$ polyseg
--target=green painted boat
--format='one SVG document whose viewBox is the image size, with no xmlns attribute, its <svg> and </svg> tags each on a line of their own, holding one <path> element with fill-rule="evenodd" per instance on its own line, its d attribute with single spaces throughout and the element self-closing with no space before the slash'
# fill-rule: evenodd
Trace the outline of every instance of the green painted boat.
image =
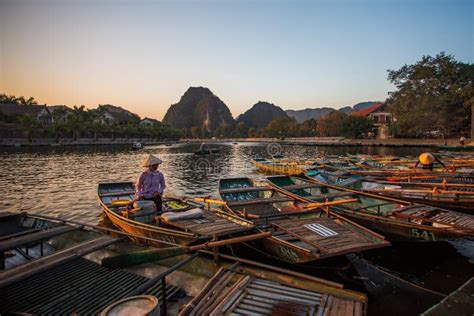
<svg viewBox="0 0 474 316">
<path fill-rule="evenodd" d="M 228 212 L 240 216 L 251 221 L 262 230 L 271 231 L 273 236 L 252 242 L 252 246 L 267 255 L 289 263 L 304 263 L 354 252 L 388 246 L 389 244 L 384 237 L 346 219 L 336 213 L 328 215 L 323 209 L 314 205 L 311 209 L 307 209 L 308 205 L 304 199 L 286 194 L 286 193 L 266 185 L 262 185 L 246 177 L 221 179 L 219 183 L 219 192 L 222 199 L 228 203 L 223 208 Z"/>
<path fill-rule="evenodd" d="M 446 240 L 474 237 L 474 216 L 425 205 L 413 204 L 396 199 L 381 197 L 377 195 L 363 192 L 347 187 L 341 187 L 322 182 L 320 176 L 317 181 L 313 178 L 282 176 L 267 177 L 269 184 L 287 192 L 292 195 L 297 196 L 309 202 L 334 201 L 351 197 L 357 201 L 331 206 L 330 210 L 381 234 L 393 241 L 414 241 L 418 242 Z"/>
</svg>

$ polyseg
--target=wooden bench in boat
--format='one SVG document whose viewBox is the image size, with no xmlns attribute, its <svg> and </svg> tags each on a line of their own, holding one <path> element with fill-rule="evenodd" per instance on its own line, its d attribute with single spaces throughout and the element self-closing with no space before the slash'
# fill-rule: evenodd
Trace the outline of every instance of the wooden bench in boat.
<svg viewBox="0 0 474 316">
<path fill-rule="evenodd" d="M 220 190 L 220 194 L 229 194 L 236 193 L 249 192 L 268 191 L 272 190 L 272 188 L 267 186 L 248 186 L 250 187 L 245 187 L 230 189 L 226 189 Z"/>
<path fill-rule="evenodd" d="M 294 199 L 290 197 L 273 197 L 271 198 L 264 198 L 248 200 L 236 201 L 232 201 L 228 202 L 228 205 L 232 207 L 237 206 L 242 206 L 263 204 L 276 203 L 293 201 Z"/>
<path fill-rule="evenodd" d="M 107 236 L 103 236 L 95 239 L 84 242 L 75 246 L 29 262 L 25 264 L 0 272 L 0 288 L 4 287 L 10 284 L 21 280 L 41 272 L 52 268 L 74 259 L 78 258 L 114 243 L 124 239 L 120 239 Z"/>
<path fill-rule="evenodd" d="M 246 226 L 237 223 L 232 221 L 232 220 L 221 217 L 207 210 L 203 210 L 203 216 L 199 218 L 193 219 L 185 219 L 181 220 L 169 221 L 163 222 L 168 225 L 202 236 L 212 236 L 214 235 L 219 236 L 228 235 L 234 233 L 242 232 L 253 228 L 250 223 Z"/>
<path fill-rule="evenodd" d="M 320 254 L 320 258 L 332 256 L 339 254 L 357 251 L 365 249 L 370 249 L 388 245 L 384 240 L 378 240 L 371 238 L 360 232 L 353 230 L 347 225 L 336 223 L 334 219 L 323 217 L 317 217 L 319 218 L 289 219 L 271 222 L 271 224 L 277 231 L 281 230 L 293 236 L 299 240 L 304 242 L 308 246 L 314 247 Z"/>
<path fill-rule="evenodd" d="M 135 191 L 115 191 L 117 192 L 100 193 L 100 197 L 104 197 L 119 196 L 131 195 L 135 195 Z"/>
<path fill-rule="evenodd" d="M 24 245 L 39 242 L 65 233 L 74 231 L 82 229 L 82 226 L 60 226 L 56 227 L 45 229 L 38 231 L 33 230 L 34 232 L 15 238 L 10 238 L 6 240 L 0 242 L 0 252 Z"/>
<path fill-rule="evenodd" d="M 339 297 L 317 291 L 305 289 L 274 281 L 237 272 L 232 267 L 228 269 L 221 268 L 208 282 L 198 295 L 189 302 L 180 313 L 179 316 L 188 315 L 268 315 L 274 314 L 283 315 L 289 314 L 294 315 L 326 315 L 330 316 L 341 315 L 347 315 L 362 316 L 365 308 L 363 302 L 356 300 Z"/>
<path fill-rule="evenodd" d="M 293 184 L 295 185 L 290 185 L 282 186 L 281 188 L 288 191 L 293 190 L 305 189 L 314 188 L 319 188 L 323 186 L 316 184 L 303 184 L 299 185 L 297 184 Z"/>
<path fill-rule="evenodd" d="M 343 198 L 355 196 L 357 194 L 350 192 L 343 192 L 339 193 L 334 193 L 318 195 L 304 197 L 307 199 L 309 199 L 315 202 L 323 202 L 330 199 L 339 198 Z"/>
</svg>

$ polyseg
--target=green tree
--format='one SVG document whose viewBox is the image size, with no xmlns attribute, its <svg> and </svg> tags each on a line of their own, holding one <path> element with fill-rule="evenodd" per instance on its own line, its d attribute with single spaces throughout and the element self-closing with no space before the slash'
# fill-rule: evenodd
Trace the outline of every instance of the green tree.
<svg viewBox="0 0 474 316">
<path fill-rule="evenodd" d="M 350 116 L 345 117 L 343 121 L 342 134 L 343 136 L 353 138 L 358 138 L 367 134 L 373 128 L 373 124 L 372 120 L 366 117 L 354 116 L 348 115 Z"/>
<path fill-rule="evenodd" d="M 201 127 L 197 126 L 192 126 L 191 128 L 191 132 L 192 138 L 201 138 L 201 131 L 202 131 Z"/>
<path fill-rule="evenodd" d="M 24 96 L 17 97 L 13 95 L 0 94 L 0 103 L 9 104 L 28 105 L 37 105 L 37 101 L 32 97 L 30 97 L 27 99 L 26 100 Z"/>
<path fill-rule="evenodd" d="M 37 122 L 35 118 L 33 116 L 29 115 L 23 115 L 19 117 L 19 125 L 20 129 L 24 132 L 27 137 L 29 142 L 31 143 L 33 139 L 33 134 L 37 131 L 39 127 Z"/>
<path fill-rule="evenodd" d="M 57 143 L 59 143 L 60 139 L 66 134 L 68 130 L 67 125 L 65 122 L 59 120 L 55 120 L 51 126 L 50 129 L 51 134 L 55 137 L 56 144 Z"/>
<path fill-rule="evenodd" d="M 249 128 L 246 124 L 245 122 L 238 122 L 236 126 L 236 136 L 240 138 L 244 138 L 248 137 Z"/>
<path fill-rule="evenodd" d="M 343 134 L 343 130 L 344 120 L 347 116 L 347 115 L 341 112 L 337 111 L 333 111 L 333 112 L 318 120 L 316 131 L 319 136 L 324 136 L 329 137 L 340 136 Z"/>
<path fill-rule="evenodd" d="M 470 122 L 470 102 L 474 94 L 474 64 L 468 64 L 456 61 L 454 57 L 443 52 L 434 57 L 430 56 L 423 56 L 421 60 L 412 65 L 405 65 L 397 70 L 388 70 L 388 80 L 398 89 L 390 93 L 386 103 L 397 120 L 392 127 L 392 131 L 398 136 L 419 136 L 437 129 L 448 135 L 458 134 L 461 130 L 467 130 Z"/>
</svg>

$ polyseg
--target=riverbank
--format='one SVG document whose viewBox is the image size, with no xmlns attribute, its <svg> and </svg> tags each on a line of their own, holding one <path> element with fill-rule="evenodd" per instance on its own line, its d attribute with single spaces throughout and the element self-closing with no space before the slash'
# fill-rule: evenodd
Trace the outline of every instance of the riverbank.
<svg viewBox="0 0 474 316">
<path fill-rule="evenodd" d="M 459 140 L 454 138 L 450 139 L 398 139 L 394 138 L 388 139 L 348 139 L 340 137 L 309 137 L 305 138 L 288 138 L 284 139 L 270 138 L 255 138 L 233 139 L 183 139 L 179 141 L 194 143 L 204 143 L 216 144 L 224 142 L 245 142 L 276 143 L 282 145 L 318 146 L 363 146 L 386 147 L 434 147 L 446 145 L 449 146 L 459 146 Z M 469 139 L 466 143 L 466 148 L 474 146 L 474 142 L 469 145 Z"/>
<path fill-rule="evenodd" d="M 6 139 L 0 139 L 0 147 L 24 147 L 47 146 L 56 147 L 79 146 L 130 146 L 134 143 L 141 142 L 147 146 L 156 145 L 168 145 L 178 143 L 205 143 L 212 144 L 244 142 L 261 143 L 274 143 L 282 145 L 317 146 L 335 146 L 340 147 L 344 146 L 393 147 L 436 147 L 445 145 L 450 146 L 459 146 L 459 139 L 398 139 L 394 138 L 390 139 L 348 139 L 340 137 L 307 137 L 305 138 L 288 138 L 284 139 L 270 138 L 238 138 L 216 139 L 182 139 L 178 141 L 166 140 L 119 139 L 101 139 L 97 140 L 91 139 L 79 139 L 77 140 L 67 139 L 57 142 L 53 139 L 48 138 L 34 139 L 30 142 L 26 138 Z M 469 139 L 465 146 L 467 151 L 473 148 L 474 142 L 469 143 Z"/>
</svg>

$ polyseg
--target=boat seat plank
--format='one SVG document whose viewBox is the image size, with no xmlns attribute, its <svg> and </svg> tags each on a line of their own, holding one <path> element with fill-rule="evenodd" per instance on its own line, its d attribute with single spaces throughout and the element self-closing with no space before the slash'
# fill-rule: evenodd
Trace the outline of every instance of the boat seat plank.
<svg viewBox="0 0 474 316">
<path fill-rule="evenodd" d="M 285 190 L 296 190 L 303 189 L 316 188 L 320 188 L 323 186 L 316 184 L 295 184 L 293 185 L 289 185 L 283 186 L 281 187 Z"/>
<path fill-rule="evenodd" d="M 295 219 L 283 221 L 275 221 L 270 224 L 277 229 L 282 230 L 321 251 L 321 255 L 328 254 L 332 254 L 347 251 L 361 247 L 369 247 L 381 244 L 343 225 L 336 224 L 336 223 L 333 219 L 320 217 L 320 218 Z M 315 223 L 319 224 L 337 233 L 337 235 L 327 236 L 321 235 L 305 227 L 306 224 L 315 224 Z"/>
<path fill-rule="evenodd" d="M 32 233 L 16 238 L 10 239 L 0 242 L 0 252 L 11 249 L 27 244 L 41 241 L 56 236 L 66 233 L 82 229 L 82 226 L 61 226 L 47 229 Z"/>
<path fill-rule="evenodd" d="M 271 187 L 265 186 L 248 186 L 250 187 L 245 187 L 229 189 L 224 189 L 220 190 L 220 194 L 228 194 L 235 193 L 250 192 L 267 191 L 271 191 L 272 189 Z"/>
<path fill-rule="evenodd" d="M 197 219 L 188 219 L 172 221 L 166 222 L 168 225 L 192 232 L 192 233 L 197 234 L 203 236 L 211 236 L 215 234 L 219 236 L 222 235 L 238 232 L 245 231 L 249 229 L 248 227 L 239 224 L 227 219 L 218 216 L 213 213 L 208 211 L 204 211 L 203 216 Z M 202 222 L 198 222 L 197 220 L 202 220 Z"/>
<path fill-rule="evenodd" d="M 102 193 L 98 196 L 103 197 L 123 196 L 128 195 L 135 195 L 135 191 L 115 191 L 117 192 Z"/>
<path fill-rule="evenodd" d="M 323 202 L 329 199 L 340 198 L 351 197 L 356 195 L 355 193 L 349 192 L 342 192 L 340 193 L 334 193 L 319 195 L 310 196 L 306 197 L 305 198 L 309 199 L 315 202 Z"/>
<path fill-rule="evenodd" d="M 285 202 L 293 201 L 293 198 L 289 197 L 275 197 L 271 198 L 265 198 L 248 200 L 238 201 L 234 201 L 228 202 L 228 205 L 232 207 L 237 206 L 247 206 L 263 204 L 267 204 Z"/>
<path fill-rule="evenodd" d="M 4 287 L 12 283 L 16 282 L 43 271 L 45 271 L 72 260 L 97 250 L 123 239 L 114 238 L 109 236 L 103 236 L 82 243 L 75 246 L 29 262 L 25 264 L 0 272 L 0 288 Z"/>
</svg>

